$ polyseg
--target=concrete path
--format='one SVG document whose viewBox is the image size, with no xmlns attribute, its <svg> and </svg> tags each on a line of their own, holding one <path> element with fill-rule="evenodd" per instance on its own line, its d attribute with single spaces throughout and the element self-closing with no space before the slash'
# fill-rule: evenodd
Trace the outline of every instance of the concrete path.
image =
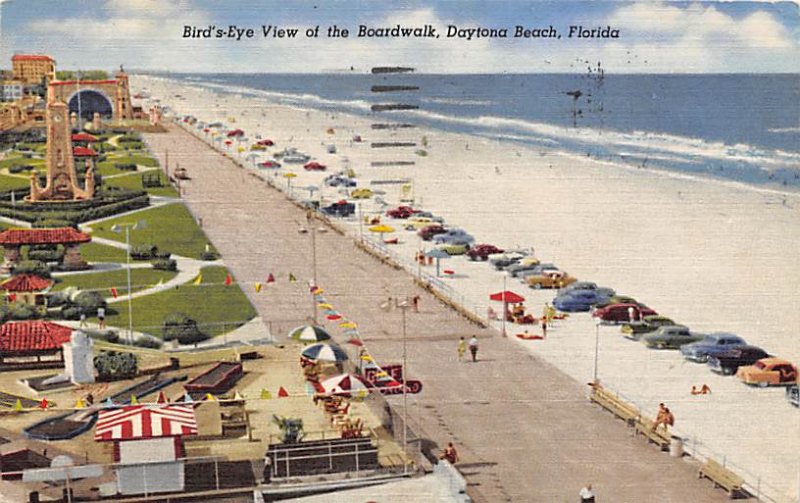
<svg viewBox="0 0 800 503">
<path fill-rule="evenodd" d="M 459 467 L 470 483 L 469 493 L 479 502 L 577 501 L 581 486 L 592 481 L 601 502 L 654 502 L 725 501 L 727 496 L 707 481 L 698 481 L 694 464 L 669 457 L 638 438 L 622 422 L 587 402 L 585 384 L 576 382 L 495 331 L 478 329 L 413 284 L 408 275 L 385 265 L 354 247 L 352 240 L 333 232 L 316 235 L 317 282 L 325 291 L 326 299 L 357 324 L 368 348 L 380 363 L 398 363 L 402 350 L 401 310 L 382 311 L 378 306 L 389 297 L 421 296 L 420 313 L 407 314 L 408 377 L 424 381 L 424 391 L 412 399 L 412 417 L 419 416 L 423 436 L 441 448 L 450 440 L 459 447 L 462 459 Z M 194 167 L 185 200 L 195 215 L 203 218 L 205 230 L 241 283 L 261 281 L 271 272 L 277 280 L 257 294 L 251 289 L 244 290 L 279 343 L 285 341 L 283 334 L 312 315 L 312 304 L 305 282 L 312 278 L 311 236 L 297 232 L 305 221 L 305 213 L 260 180 L 177 127 L 172 127 L 169 133 L 144 135 L 162 164 L 167 147 L 171 161 Z M 457 337 L 478 334 L 481 344 L 478 363 L 461 363 L 456 360 Z M 342 333 L 331 324 L 330 329 L 341 343 Z M 295 284 L 285 279 L 290 272 L 300 280 Z"/>
</svg>

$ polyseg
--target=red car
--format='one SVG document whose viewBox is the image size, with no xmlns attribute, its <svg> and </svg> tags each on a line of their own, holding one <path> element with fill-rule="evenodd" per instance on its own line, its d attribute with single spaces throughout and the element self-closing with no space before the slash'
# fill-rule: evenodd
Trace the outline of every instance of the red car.
<svg viewBox="0 0 800 503">
<path fill-rule="evenodd" d="M 272 140 L 268 139 L 263 139 L 259 141 L 258 140 L 257 144 L 263 146 L 274 146 L 274 142 Z"/>
<path fill-rule="evenodd" d="M 312 162 L 309 162 L 304 165 L 304 169 L 311 171 L 311 170 L 318 171 L 323 171 L 327 169 L 326 165 L 324 165 L 320 163 L 315 161 L 310 161 Z"/>
<path fill-rule="evenodd" d="M 472 247 L 467 253 L 469 258 L 474 261 L 479 259 L 483 261 L 488 260 L 488 255 L 496 253 L 503 253 L 504 250 L 490 244 L 479 244 Z"/>
<path fill-rule="evenodd" d="M 244 131 L 240 129 L 237 129 L 230 131 L 227 133 L 227 137 L 237 137 L 244 136 Z"/>
<path fill-rule="evenodd" d="M 387 211 L 386 215 L 392 218 L 406 219 L 419 211 L 407 206 L 399 206 Z"/>
<path fill-rule="evenodd" d="M 423 228 L 418 231 L 418 235 L 425 241 L 430 241 L 435 235 L 440 234 L 447 232 L 447 229 L 443 225 L 439 224 L 434 224 Z"/>
<path fill-rule="evenodd" d="M 613 304 L 598 309 L 593 312 L 592 316 L 608 322 L 621 323 L 628 323 L 632 321 L 637 321 L 641 320 L 646 316 L 659 314 L 649 307 L 636 304 L 625 303 L 623 304 Z"/>
<path fill-rule="evenodd" d="M 258 164 L 263 168 L 280 168 L 281 164 L 276 161 L 270 160 L 262 162 L 262 163 Z"/>
</svg>

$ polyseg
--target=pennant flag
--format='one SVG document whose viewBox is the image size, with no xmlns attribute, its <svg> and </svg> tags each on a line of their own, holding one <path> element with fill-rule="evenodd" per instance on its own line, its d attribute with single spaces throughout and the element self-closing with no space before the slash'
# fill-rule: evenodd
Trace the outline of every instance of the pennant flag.
<svg viewBox="0 0 800 503">
<path fill-rule="evenodd" d="M 104 406 L 108 407 L 112 407 L 115 405 L 111 397 L 108 397 L 103 403 Z"/>
<path fill-rule="evenodd" d="M 160 391 L 157 398 L 157 402 L 155 403 L 161 403 L 159 404 L 167 403 L 167 399 L 163 391 Z"/>
<path fill-rule="evenodd" d="M 360 340 L 356 338 L 352 338 L 348 340 L 347 343 L 356 346 L 363 346 L 363 342 Z"/>
<path fill-rule="evenodd" d="M 137 398 L 135 395 L 131 395 L 130 402 L 131 405 L 138 405 L 138 403 L 139 403 Z"/>
<path fill-rule="evenodd" d="M 76 402 L 74 408 L 77 409 L 82 409 L 86 407 L 84 402 L 82 398 L 79 398 Z"/>
<path fill-rule="evenodd" d="M 326 309 L 332 309 L 333 307 L 332 305 L 328 303 L 323 302 L 318 304 L 318 307 Z"/>
<path fill-rule="evenodd" d="M 342 318 L 339 314 L 331 314 L 327 316 L 327 319 L 330 320 L 334 321 L 339 320 Z"/>
<path fill-rule="evenodd" d="M 162 277 L 160 280 L 159 278 L 159 282 L 155 285 L 155 287 L 159 287 L 164 284 L 163 279 Z"/>
<path fill-rule="evenodd" d="M 356 394 L 356 398 L 363 399 L 368 395 L 368 391 L 365 389 L 359 389 Z"/>
<path fill-rule="evenodd" d="M 118 293 L 116 288 L 114 287 L 113 286 L 110 290 L 112 297 L 116 299 L 117 297 L 118 299 Z"/>
<path fill-rule="evenodd" d="M 183 400 L 184 403 L 193 403 L 193 400 L 189 393 L 185 393 Z"/>
<path fill-rule="evenodd" d="M 258 282 L 256 282 L 254 286 L 255 288 L 255 292 L 258 293 L 260 292 L 262 288 L 262 284 Z"/>
<path fill-rule="evenodd" d="M 217 401 L 215 397 L 210 393 L 207 393 L 204 400 L 214 402 L 212 401 Z"/>
<path fill-rule="evenodd" d="M 388 373 L 384 371 L 378 371 L 380 372 L 376 372 L 375 375 L 377 377 L 384 377 L 388 376 Z"/>
<path fill-rule="evenodd" d="M 244 400 L 243 396 L 237 391 L 236 391 L 234 395 L 234 400 Z"/>
<path fill-rule="evenodd" d="M 228 273 L 226 276 L 224 283 L 225 286 L 228 286 L 232 284 L 232 278 L 230 274 Z"/>
<path fill-rule="evenodd" d="M 271 393 L 266 389 L 262 389 L 260 394 L 260 398 L 263 400 L 271 399 L 272 397 Z"/>
<path fill-rule="evenodd" d="M 21 400 L 18 398 L 15 403 L 12 410 L 15 412 L 21 412 L 23 408 L 22 405 Z"/>
<path fill-rule="evenodd" d="M 194 281 L 193 284 L 196 285 L 200 285 L 202 282 L 202 273 L 200 273 Z"/>
<path fill-rule="evenodd" d="M 271 273 L 270 273 L 267 278 L 266 283 L 273 283 L 275 282 L 275 278 L 273 274 Z"/>
<path fill-rule="evenodd" d="M 367 354 L 359 356 L 361 357 L 359 358 L 364 361 L 374 361 L 374 359 L 369 355 Z"/>
<path fill-rule="evenodd" d="M 49 404 L 46 398 L 43 398 L 39 406 L 40 408 L 45 410 L 48 408 Z"/>
<path fill-rule="evenodd" d="M 278 394 L 279 397 L 288 397 L 289 395 L 287 391 L 281 386 L 279 389 Z"/>
<path fill-rule="evenodd" d="M 15 302 L 17 298 L 17 294 L 15 293 L 12 293 L 8 294 L 8 300 L 11 302 Z"/>
<path fill-rule="evenodd" d="M 289 273 L 288 280 L 289 278 L 289 282 L 294 283 L 297 281 L 296 277 L 291 273 Z"/>
</svg>

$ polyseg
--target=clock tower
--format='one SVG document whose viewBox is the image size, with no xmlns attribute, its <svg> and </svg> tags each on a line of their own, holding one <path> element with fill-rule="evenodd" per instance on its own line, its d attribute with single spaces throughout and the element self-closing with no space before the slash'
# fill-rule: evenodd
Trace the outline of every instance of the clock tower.
<svg viewBox="0 0 800 503">
<path fill-rule="evenodd" d="M 53 87 L 51 85 L 48 89 L 48 97 L 46 113 L 47 145 L 47 154 L 46 158 L 47 172 L 46 185 L 41 187 L 36 173 L 31 174 L 31 193 L 26 199 L 32 202 L 43 201 L 63 201 L 91 199 L 94 195 L 94 181 L 93 170 L 90 166 L 86 171 L 85 182 L 85 188 L 79 188 L 72 150 L 71 129 L 68 106 L 63 102 L 56 99 Z"/>
</svg>

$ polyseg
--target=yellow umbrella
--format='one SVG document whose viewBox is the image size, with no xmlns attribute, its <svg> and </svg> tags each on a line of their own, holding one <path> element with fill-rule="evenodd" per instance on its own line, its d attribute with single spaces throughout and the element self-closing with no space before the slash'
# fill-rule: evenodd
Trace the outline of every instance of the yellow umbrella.
<svg viewBox="0 0 800 503">
<path fill-rule="evenodd" d="M 386 233 L 396 232 L 394 228 L 388 225 L 382 224 L 376 225 L 368 228 L 369 232 L 379 233 L 381 238 L 382 243 L 384 240 L 383 235 Z"/>
<path fill-rule="evenodd" d="M 351 329 L 357 328 L 357 324 L 351 321 L 346 321 L 339 324 L 339 326 L 343 328 L 353 328 Z"/>
<path fill-rule="evenodd" d="M 318 307 L 325 309 L 332 309 L 333 307 L 331 304 L 327 303 L 320 303 L 319 302 Z"/>
<path fill-rule="evenodd" d="M 282 175 L 282 176 L 288 179 L 290 179 L 298 176 L 295 173 L 291 172 L 287 172 Z"/>
</svg>

